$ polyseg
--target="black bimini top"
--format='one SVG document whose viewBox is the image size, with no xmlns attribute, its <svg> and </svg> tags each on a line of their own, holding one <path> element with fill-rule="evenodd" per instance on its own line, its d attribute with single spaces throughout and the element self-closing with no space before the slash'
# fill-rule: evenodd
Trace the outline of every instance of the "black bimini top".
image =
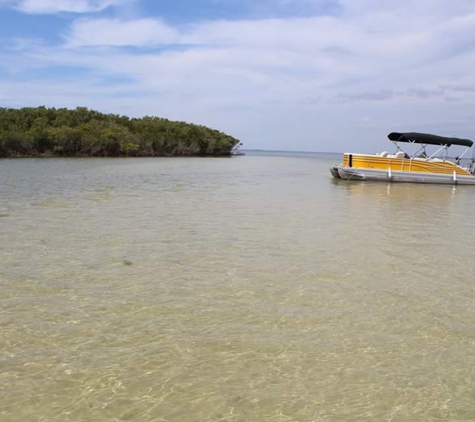
<svg viewBox="0 0 475 422">
<path fill-rule="evenodd" d="M 429 134 L 417 133 L 413 132 L 407 133 L 399 133 L 393 132 L 388 135 L 388 137 L 391 141 L 400 142 L 407 142 L 430 145 L 437 145 L 446 146 L 459 145 L 469 147 L 473 146 L 473 141 L 467 139 L 463 139 L 447 137 L 438 136 Z"/>
</svg>

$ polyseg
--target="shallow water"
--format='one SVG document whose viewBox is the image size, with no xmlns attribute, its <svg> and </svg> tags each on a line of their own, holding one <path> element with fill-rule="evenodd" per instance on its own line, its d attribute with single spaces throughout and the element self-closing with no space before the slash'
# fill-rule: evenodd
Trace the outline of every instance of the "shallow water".
<svg viewBox="0 0 475 422">
<path fill-rule="evenodd" d="M 0 160 L 0 421 L 369 421 L 475 421 L 475 224 L 471 214 L 475 207 L 475 188 L 333 181 L 327 168 L 340 157 L 314 154 L 256 154 L 228 159 L 187 158 L 167 159 L 50 159 Z"/>
</svg>

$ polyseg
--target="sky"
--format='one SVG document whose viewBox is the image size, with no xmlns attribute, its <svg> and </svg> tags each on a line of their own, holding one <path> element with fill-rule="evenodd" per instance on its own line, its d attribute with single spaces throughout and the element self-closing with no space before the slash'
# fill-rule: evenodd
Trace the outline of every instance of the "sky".
<svg viewBox="0 0 475 422">
<path fill-rule="evenodd" d="M 377 152 L 390 148 L 386 135 L 390 132 L 416 131 L 475 139 L 475 2 L 471 0 L 100 0 L 0 0 L 0 106 L 17 108 L 27 106 L 69 107 L 84 106 L 104 112 L 138 117 L 150 115 L 211 126 L 240 139 L 248 149 L 338 152 Z"/>
</svg>

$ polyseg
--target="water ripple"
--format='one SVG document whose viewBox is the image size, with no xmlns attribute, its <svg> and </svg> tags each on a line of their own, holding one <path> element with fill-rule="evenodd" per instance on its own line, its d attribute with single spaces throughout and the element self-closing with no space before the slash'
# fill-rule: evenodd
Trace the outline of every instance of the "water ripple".
<svg viewBox="0 0 475 422">
<path fill-rule="evenodd" d="M 458 187 L 349 183 L 331 179 L 327 170 L 332 161 L 325 156 L 250 156 L 231 159 L 4 160 L 0 162 L 0 323 L 0 420 L 11 421 L 400 421 L 475 420 L 474 390 L 475 378 L 474 251 L 469 245 L 475 234 L 475 225 L 467 216 L 475 204 L 473 189 Z"/>
</svg>

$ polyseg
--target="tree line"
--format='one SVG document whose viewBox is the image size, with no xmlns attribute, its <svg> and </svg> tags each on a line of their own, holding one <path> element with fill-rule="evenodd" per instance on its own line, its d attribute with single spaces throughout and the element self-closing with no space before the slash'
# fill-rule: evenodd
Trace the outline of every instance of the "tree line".
<svg viewBox="0 0 475 422">
<path fill-rule="evenodd" d="M 0 108 L 0 157 L 31 156 L 191 156 L 215 156 L 230 155 L 234 147 L 239 144 L 239 140 L 222 132 L 198 125 L 155 117 L 131 118 L 114 114 L 105 114 L 82 106 L 75 109 L 57 108 L 47 108 L 43 106 L 35 108 Z"/>
</svg>

